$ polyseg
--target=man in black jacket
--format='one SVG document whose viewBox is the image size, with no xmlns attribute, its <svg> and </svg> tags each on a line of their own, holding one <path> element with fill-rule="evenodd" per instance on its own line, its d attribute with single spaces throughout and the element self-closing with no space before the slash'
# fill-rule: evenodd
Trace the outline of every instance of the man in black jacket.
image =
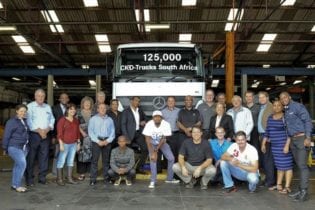
<svg viewBox="0 0 315 210">
<path fill-rule="evenodd" d="M 135 142 L 139 145 L 141 152 L 141 154 L 139 162 L 137 166 L 137 172 L 142 173 L 144 173 L 142 169 L 142 167 L 144 164 L 148 155 L 148 151 L 146 143 L 143 134 L 142 136 L 142 131 L 145 125 L 146 121 L 144 112 L 139 108 L 140 102 L 140 97 L 136 96 L 133 96 L 130 101 L 130 106 L 123 111 L 121 117 L 121 129 L 122 135 L 126 136 L 128 139 L 130 145 L 134 142 Z"/>
</svg>

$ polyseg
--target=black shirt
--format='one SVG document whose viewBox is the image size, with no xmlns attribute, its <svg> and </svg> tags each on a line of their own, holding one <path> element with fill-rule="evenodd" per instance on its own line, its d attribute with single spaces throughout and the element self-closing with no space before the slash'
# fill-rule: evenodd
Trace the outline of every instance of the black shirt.
<svg viewBox="0 0 315 210">
<path fill-rule="evenodd" d="M 121 134 L 121 112 L 118 111 L 118 112 L 117 116 L 113 111 L 109 110 L 108 109 L 107 114 L 112 120 L 113 120 L 115 128 L 115 133 L 116 137 L 120 136 Z"/>
<path fill-rule="evenodd" d="M 197 122 L 201 121 L 201 117 L 199 112 L 198 110 L 193 108 L 189 110 L 185 108 L 184 108 L 180 110 L 178 116 L 178 121 L 182 124 L 187 128 L 189 127 L 193 127 Z"/>
<path fill-rule="evenodd" d="M 186 161 L 193 166 L 197 166 L 201 165 L 204 161 L 208 159 L 212 159 L 213 157 L 212 151 L 208 142 L 209 141 L 203 140 L 198 144 L 195 144 L 192 139 L 186 139 L 183 143 L 180 149 L 179 154 L 184 156 Z"/>
</svg>

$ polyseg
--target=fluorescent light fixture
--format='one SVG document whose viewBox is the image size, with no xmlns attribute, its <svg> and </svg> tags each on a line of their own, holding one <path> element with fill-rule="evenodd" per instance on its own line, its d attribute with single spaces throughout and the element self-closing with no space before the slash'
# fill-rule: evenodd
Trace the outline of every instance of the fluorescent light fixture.
<svg viewBox="0 0 315 210">
<path fill-rule="evenodd" d="M 311 30 L 311 32 L 315 32 L 315 25 L 314 25 Z"/>
<path fill-rule="evenodd" d="M 98 7 L 98 0 L 83 0 L 84 6 L 87 7 Z"/>
<path fill-rule="evenodd" d="M 90 68 L 89 65 L 85 64 L 82 64 L 81 67 L 83 69 L 89 69 Z"/>
<path fill-rule="evenodd" d="M 306 67 L 309 69 L 314 69 L 315 67 L 315 65 L 313 64 L 311 64 Z"/>
<path fill-rule="evenodd" d="M 227 20 L 229 21 L 238 20 L 242 20 L 244 14 L 244 10 L 243 8 L 240 12 L 240 14 L 236 20 L 236 18 L 237 12 L 238 14 L 238 9 L 235 9 L 231 8 Z M 231 27 L 233 27 L 233 23 L 226 23 L 225 27 L 225 31 L 234 31 L 238 28 L 239 24 L 240 23 L 235 23 L 234 28 Z"/>
<path fill-rule="evenodd" d="M 220 81 L 216 79 L 214 80 L 212 80 L 212 82 L 211 87 L 215 88 L 218 87 Z"/>
<path fill-rule="evenodd" d="M 105 34 L 96 34 L 95 37 L 96 41 L 99 42 L 108 42 L 108 36 Z"/>
<path fill-rule="evenodd" d="M 151 31 L 151 29 L 168 29 L 170 28 L 170 24 L 147 24 L 146 23 L 145 28 L 147 32 Z"/>
<path fill-rule="evenodd" d="M 266 43 L 273 42 L 274 40 L 277 36 L 277 34 L 268 33 L 264 34 L 264 35 L 262 39 L 262 41 L 266 41 Z"/>
<path fill-rule="evenodd" d="M 253 88 L 257 88 L 259 86 L 260 82 L 255 80 L 254 79 L 254 83 L 250 86 Z"/>
<path fill-rule="evenodd" d="M 270 68 L 270 64 L 265 64 L 261 66 L 264 68 Z"/>
<path fill-rule="evenodd" d="M 295 85 L 303 82 L 301 81 L 303 80 L 295 80 L 293 83 L 293 85 Z"/>
<path fill-rule="evenodd" d="M 26 54 L 35 54 L 35 52 L 33 48 L 29 45 L 21 45 L 19 46 L 22 51 Z"/>
<path fill-rule="evenodd" d="M 3 5 L 0 1 L 0 9 L 3 9 Z"/>
<path fill-rule="evenodd" d="M 96 82 L 93 80 L 89 80 L 90 87 L 91 86 L 96 86 Z"/>
<path fill-rule="evenodd" d="M 149 22 L 150 20 L 150 13 L 149 9 L 144 9 L 143 13 L 144 11 L 144 20 L 145 22 Z M 135 9 L 135 11 L 136 21 L 139 22 L 140 20 L 140 11 L 139 9 Z"/>
<path fill-rule="evenodd" d="M 196 6 L 197 0 L 182 0 L 182 6 Z"/>
<path fill-rule="evenodd" d="M 20 81 L 21 79 L 16 77 L 12 77 L 12 79 L 16 81 Z"/>
<path fill-rule="evenodd" d="M 53 83 L 53 87 L 57 87 L 57 84 L 54 80 Z"/>
<path fill-rule="evenodd" d="M 295 4 L 296 0 L 285 0 L 285 2 L 280 6 L 293 6 Z M 283 0 L 280 0 L 280 2 L 283 2 Z"/>
<path fill-rule="evenodd" d="M 24 36 L 20 35 L 13 35 L 11 36 L 16 43 L 27 43 L 26 38 L 25 40 Z"/>
<path fill-rule="evenodd" d="M 101 53 L 107 53 L 112 51 L 110 45 L 98 45 L 99 49 Z"/>
<path fill-rule="evenodd" d="M 44 69 L 46 67 L 43 65 L 37 65 L 37 68 L 40 69 Z"/>
<path fill-rule="evenodd" d="M 0 26 L 0 31 L 16 31 L 16 27 L 14 26 Z"/>
<path fill-rule="evenodd" d="M 179 41 L 182 42 L 190 42 L 192 38 L 192 34 L 179 34 Z"/>
<path fill-rule="evenodd" d="M 271 89 L 272 88 L 268 87 L 266 89 L 267 91 Z"/>
<path fill-rule="evenodd" d="M 282 82 L 278 85 L 283 86 L 287 84 L 288 83 L 284 82 Z"/>
<path fill-rule="evenodd" d="M 271 44 L 260 44 L 257 49 L 256 51 L 259 52 L 268 52 L 271 46 Z"/>
<path fill-rule="evenodd" d="M 44 11 L 46 10 L 42 10 L 40 11 L 46 22 L 53 23 L 60 22 L 58 17 L 55 11 L 54 10 L 50 10 Z M 63 27 L 61 26 L 63 25 L 58 24 L 56 25 L 50 25 L 50 29 L 53 33 L 60 32 L 58 33 L 63 33 L 64 31 Z"/>
</svg>

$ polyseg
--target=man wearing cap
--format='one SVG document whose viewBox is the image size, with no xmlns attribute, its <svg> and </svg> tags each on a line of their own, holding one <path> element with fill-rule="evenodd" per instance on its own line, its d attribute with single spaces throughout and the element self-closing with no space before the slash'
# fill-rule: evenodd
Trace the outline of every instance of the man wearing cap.
<svg viewBox="0 0 315 210">
<path fill-rule="evenodd" d="M 174 162 L 174 156 L 169 146 L 166 142 L 166 137 L 172 135 L 172 132 L 170 124 L 162 118 L 162 111 L 154 111 L 152 115 L 153 119 L 148 122 L 145 126 L 143 131 L 149 152 L 150 157 L 151 179 L 150 183 L 149 188 L 153 188 L 155 187 L 157 172 L 157 168 L 156 164 L 158 151 L 160 150 L 168 161 L 168 173 L 166 183 L 179 183 L 179 180 L 173 180 L 174 173 L 172 169 Z"/>
</svg>

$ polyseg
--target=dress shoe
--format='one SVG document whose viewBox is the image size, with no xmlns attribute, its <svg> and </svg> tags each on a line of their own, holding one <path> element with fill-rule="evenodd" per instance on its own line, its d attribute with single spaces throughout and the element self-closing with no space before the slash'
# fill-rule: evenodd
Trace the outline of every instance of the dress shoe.
<svg viewBox="0 0 315 210">
<path fill-rule="evenodd" d="M 288 194 L 288 196 L 294 199 L 298 197 L 299 196 L 301 191 L 299 190 L 295 191 L 294 191 Z"/>
<path fill-rule="evenodd" d="M 96 185 L 96 181 L 90 181 L 90 186 L 95 186 Z"/>
<path fill-rule="evenodd" d="M 306 189 L 302 189 L 304 190 L 301 190 L 299 195 L 293 200 L 296 202 L 303 202 L 309 199 L 308 193 Z"/>
</svg>

